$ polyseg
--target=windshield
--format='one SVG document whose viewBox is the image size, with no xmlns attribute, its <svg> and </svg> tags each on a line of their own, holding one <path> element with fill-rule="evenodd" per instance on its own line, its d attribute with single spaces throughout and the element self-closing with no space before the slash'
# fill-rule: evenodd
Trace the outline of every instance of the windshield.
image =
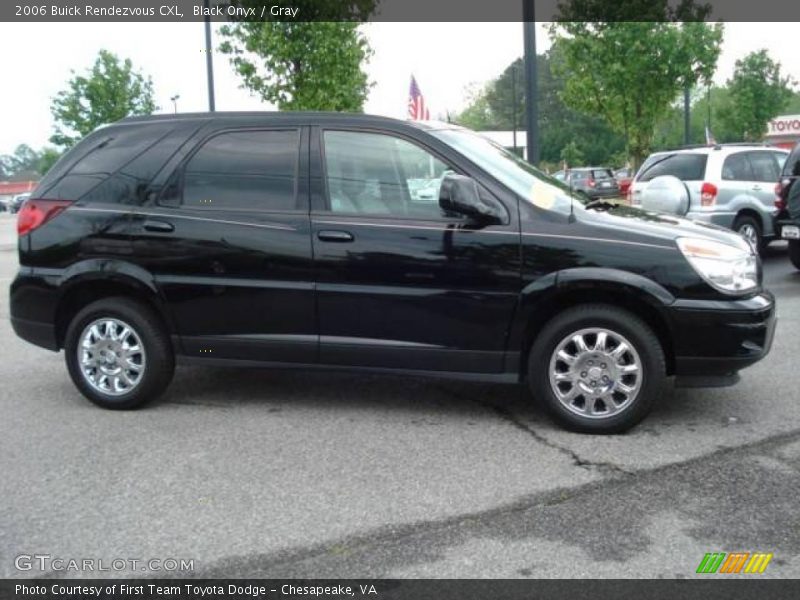
<svg viewBox="0 0 800 600">
<path fill-rule="evenodd" d="M 570 188 L 554 177 L 547 175 L 505 148 L 474 132 L 467 130 L 439 130 L 429 132 L 454 148 L 531 204 L 541 208 L 569 213 L 570 209 Z M 573 197 L 577 200 L 576 206 L 586 202 L 587 198 L 577 193 L 572 193 Z"/>
</svg>

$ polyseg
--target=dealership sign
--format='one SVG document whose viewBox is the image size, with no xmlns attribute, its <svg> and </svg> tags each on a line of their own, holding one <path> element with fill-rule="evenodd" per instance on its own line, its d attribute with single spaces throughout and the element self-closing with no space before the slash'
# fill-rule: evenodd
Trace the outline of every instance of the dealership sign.
<svg viewBox="0 0 800 600">
<path fill-rule="evenodd" d="M 800 136 L 800 115 L 787 115 L 783 116 L 779 116 L 769 122 L 768 136 Z"/>
</svg>

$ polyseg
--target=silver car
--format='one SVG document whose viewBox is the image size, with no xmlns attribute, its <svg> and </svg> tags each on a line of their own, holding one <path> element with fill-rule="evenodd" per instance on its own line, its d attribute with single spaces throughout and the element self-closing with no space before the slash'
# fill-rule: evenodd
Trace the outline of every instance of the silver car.
<svg viewBox="0 0 800 600">
<path fill-rule="evenodd" d="M 682 181 L 689 196 L 682 215 L 690 219 L 711 223 L 737 231 L 761 251 L 776 235 L 773 220 L 776 213 L 775 200 L 775 185 L 789 152 L 779 148 L 762 145 L 729 144 L 654 153 L 643 163 L 631 185 L 630 198 L 633 206 L 640 206 L 650 182 L 657 178 L 672 176 Z"/>
</svg>

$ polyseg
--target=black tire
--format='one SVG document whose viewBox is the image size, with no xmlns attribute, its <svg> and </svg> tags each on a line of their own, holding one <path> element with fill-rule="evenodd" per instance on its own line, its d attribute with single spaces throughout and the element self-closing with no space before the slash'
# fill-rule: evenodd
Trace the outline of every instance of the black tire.
<svg viewBox="0 0 800 600">
<path fill-rule="evenodd" d="M 746 228 L 751 228 L 755 233 L 756 238 L 755 243 L 756 250 L 760 255 L 764 254 L 767 244 L 764 239 L 762 226 L 758 219 L 752 216 L 746 215 L 741 215 L 735 219 L 733 226 L 733 230 L 747 239 L 747 236 L 743 233 Z"/>
<path fill-rule="evenodd" d="M 796 269 L 800 270 L 800 240 L 789 240 L 788 245 L 788 253 L 790 260 L 792 264 Z"/>
<path fill-rule="evenodd" d="M 591 304 L 568 309 L 557 315 L 546 324 L 533 343 L 528 362 L 528 383 L 534 398 L 540 401 L 556 421 L 567 429 L 584 433 L 606 434 L 621 433 L 636 425 L 648 414 L 663 392 L 666 375 L 664 352 L 657 337 L 648 325 L 633 313 L 609 305 Z M 641 375 L 638 391 L 627 405 L 614 414 L 593 417 L 577 414 L 563 404 L 556 395 L 551 384 L 549 374 L 554 353 L 567 337 L 580 331 L 593 328 L 601 328 L 624 338 L 634 349 L 639 359 Z M 596 399 L 591 401 L 596 409 L 604 406 L 602 399 Z"/>
<path fill-rule="evenodd" d="M 65 358 L 68 371 L 73 382 L 85 397 L 98 406 L 108 409 L 134 409 L 157 397 L 166 389 L 172 378 L 174 371 L 174 355 L 169 336 L 162 325 L 159 316 L 148 306 L 140 302 L 124 297 L 110 297 L 91 303 L 77 313 L 68 326 L 65 338 Z M 144 360 L 143 373 L 127 393 L 123 390 L 116 395 L 105 393 L 94 387 L 83 374 L 78 356 L 78 346 L 85 329 L 96 320 L 105 318 L 114 319 L 129 326 L 138 338 L 144 350 Z"/>
</svg>

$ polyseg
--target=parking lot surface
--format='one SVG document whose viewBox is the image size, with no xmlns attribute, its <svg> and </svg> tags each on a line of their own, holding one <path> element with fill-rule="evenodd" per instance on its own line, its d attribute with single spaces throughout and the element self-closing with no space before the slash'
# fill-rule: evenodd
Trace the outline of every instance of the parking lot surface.
<svg viewBox="0 0 800 600">
<path fill-rule="evenodd" d="M 409 379 L 404 377 L 182 367 L 163 399 L 137 412 L 108 412 L 94 407 L 75 390 L 66 373 L 62 356 L 30 345 L 14 336 L 8 320 L 8 287 L 16 269 L 14 217 L 0 212 L 0 454 L 4 473 L 0 492 L 0 577 L 48 575 L 47 571 L 17 571 L 14 558 L 22 553 L 67 558 L 193 559 L 192 576 L 357 577 L 691 577 L 705 552 L 761 551 L 775 553 L 765 577 L 800 577 L 800 524 L 795 502 L 800 485 L 800 400 L 797 373 L 800 350 L 800 274 L 792 268 L 780 243 L 765 258 L 765 282 L 778 298 L 779 323 L 770 357 L 742 373 L 740 385 L 725 389 L 671 391 L 643 424 L 626 435 L 602 437 L 566 433 L 555 427 L 519 387 Z M 90 577 L 99 573 L 54 573 Z M 179 575 L 147 571 L 137 575 Z M 102 576 L 133 574 L 124 570 Z"/>
</svg>

